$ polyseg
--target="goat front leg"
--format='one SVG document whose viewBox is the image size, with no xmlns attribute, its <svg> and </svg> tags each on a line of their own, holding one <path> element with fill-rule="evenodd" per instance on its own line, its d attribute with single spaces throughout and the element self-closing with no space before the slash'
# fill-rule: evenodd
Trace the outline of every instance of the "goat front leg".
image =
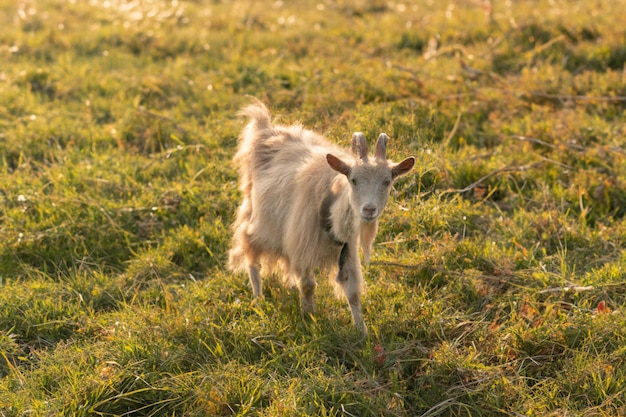
<svg viewBox="0 0 626 417">
<path fill-rule="evenodd" d="M 363 259 L 365 266 L 369 265 L 371 256 L 372 245 L 378 230 L 378 220 L 371 223 L 362 223 L 361 226 L 360 238 L 361 246 L 363 254 Z"/>
<path fill-rule="evenodd" d="M 364 334 L 367 334 L 367 329 L 365 325 L 361 309 L 361 296 L 363 289 L 363 280 L 358 255 L 358 250 L 357 246 L 353 244 L 349 245 L 345 243 L 342 248 L 339 259 L 339 269 L 336 280 L 341 287 L 348 301 L 354 325 L 360 331 Z"/>
</svg>

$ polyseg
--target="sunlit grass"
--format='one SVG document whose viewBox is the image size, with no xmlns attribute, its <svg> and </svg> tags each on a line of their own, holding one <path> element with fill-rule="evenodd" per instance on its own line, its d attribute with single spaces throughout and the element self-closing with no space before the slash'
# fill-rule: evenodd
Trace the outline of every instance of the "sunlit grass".
<svg viewBox="0 0 626 417">
<path fill-rule="evenodd" d="M 287 2 L 81 1 L 0 2 L 0 366 L 0 416 L 98 415 L 201 416 L 211 415 L 332 416 L 624 415 L 626 328 L 623 307 L 626 300 L 626 154 L 624 133 L 626 93 L 623 1 L 442 2 L 324 1 Z M 383 131 L 391 136 L 390 157 L 417 156 L 415 172 L 397 183 L 382 221 L 371 264 L 363 273 L 369 287 L 362 303 L 371 336 L 365 340 L 353 331 L 348 309 L 320 275 L 317 294 L 319 311 L 311 321 L 301 316 L 298 295 L 269 278 L 264 301 L 253 301 L 246 277 L 229 274 L 224 265 L 239 194 L 231 161 L 243 123 L 235 113 L 249 101 L 248 94 L 266 101 L 280 122 L 301 122 L 346 147 L 353 131 L 363 131 L 370 140 Z"/>
</svg>

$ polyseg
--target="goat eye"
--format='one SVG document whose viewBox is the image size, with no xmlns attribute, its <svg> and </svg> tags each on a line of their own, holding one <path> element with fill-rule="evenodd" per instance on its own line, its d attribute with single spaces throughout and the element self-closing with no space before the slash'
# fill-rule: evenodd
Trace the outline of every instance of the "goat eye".
<svg viewBox="0 0 626 417">
<path fill-rule="evenodd" d="M 356 185 L 357 183 L 356 179 L 354 178 L 352 178 L 351 181 L 353 185 Z"/>
<path fill-rule="evenodd" d="M 383 182 L 383 185 L 387 187 L 388 186 L 391 184 L 391 181 L 387 179 L 386 178 Z"/>
</svg>

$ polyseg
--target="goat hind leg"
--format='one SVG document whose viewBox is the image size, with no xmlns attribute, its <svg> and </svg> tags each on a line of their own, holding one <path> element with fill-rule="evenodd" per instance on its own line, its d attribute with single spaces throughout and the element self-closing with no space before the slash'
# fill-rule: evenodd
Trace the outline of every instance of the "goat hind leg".
<svg viewBox="0 0 626 417">
<path fill-rule="evenodd" d="M 249 265 L 249 277 L 254 297 L 257 298 L 262 297 L 262 280 L 259 269 L 258 265 Z"/>
<path fill-rule="evenodd" d="M 316 284 L 313 273 L 311 271 L 307 271 L 301 275 L 298 285 L 302 302 L 302 306 L 304 314 L 314 314 L 316 307 L 314 299 L 314 295 Z"/>
<path fill-rule="evenodd" d="M 259 265 L 259 261 L 257 256 L 249 256 L 247 260 L 248 268 L 249 279 L 252 289 L 254 298 L 258 298 L 262 297 L 262 278 L 260 272 Z"/>
</svg>

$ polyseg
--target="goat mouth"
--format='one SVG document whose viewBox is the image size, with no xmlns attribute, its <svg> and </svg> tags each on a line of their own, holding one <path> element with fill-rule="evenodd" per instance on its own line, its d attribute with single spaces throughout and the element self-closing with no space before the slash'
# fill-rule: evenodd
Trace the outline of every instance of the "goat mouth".
<svg viewBox="0 0 626 417">
<path fill-rule="evenodd" d="M 377 220 L 378 216 L 376 215 L 374 216 L 361 216 L 361 220 L 365 223 L 371 223 Z"/>
</svg>

